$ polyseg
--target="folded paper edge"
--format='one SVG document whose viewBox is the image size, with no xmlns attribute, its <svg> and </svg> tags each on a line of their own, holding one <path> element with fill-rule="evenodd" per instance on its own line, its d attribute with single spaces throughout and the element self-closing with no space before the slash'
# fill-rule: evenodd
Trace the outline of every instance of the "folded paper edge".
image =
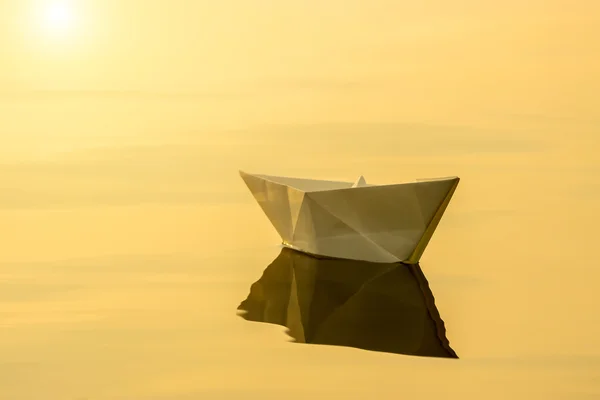
<svg viewBox="0 0 600 400">
<path fill-rule="evenodd" d="M 407 260 L 403 261 L 408 264 L 417 264 L 420 260 L 436 229 L 458 185 L 460 178 L 456 177 L 454 183 L 446 195 L 443 201 L 438 208 L 431 221 L 425 230 L 425 231 L 415 248 Z"/>
<path fill-rule="evenodd" d="M 310 180 L 318 182 L 321 181 L 321 182 L 328 181 L 326 182 L 346 183 L 353 186 L 351 186 L 344 188 L 337 188 L 322 190 L 318 190 L 319 192 L 326 191 L 332 191 L 363 190 L 376 187 L 390 187 L 404 185 L 413 185 L 415 184 L 433 181 L 442 181 L 459 180 L 459 176 L 453 176 L 433 178 L 418 178 L 412 181 L 386 184 L 370 184 L 354 186 L 355 182 L 347 181 L 331 181 L 320 179 L 311 179 L 291 177 L 268 175 L 249 173 L 239 169 L 239 173 L 242 178 L 245 176 L 251 176 L 280 185 L 286 186 L 302 192 L 309 193 L 313 191 L 303 190 L 284 183 L 277 182 L 268 178 L 273 177 Z"/>
</svg>

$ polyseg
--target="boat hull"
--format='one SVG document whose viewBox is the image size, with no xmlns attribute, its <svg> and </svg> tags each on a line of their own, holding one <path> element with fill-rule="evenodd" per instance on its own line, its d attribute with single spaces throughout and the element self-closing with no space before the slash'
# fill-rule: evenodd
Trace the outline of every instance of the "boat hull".
<svg viewBox="0 0 600 400">
<path fill-rule="evenodd" d="M 357 187 L 351 183 L 303 180 L 240 173 L 242 177 L 264 212 L 280 235 L 284 246 L 312 255 L 335 258 L 387 263 L 400 262 L 412 264 L 418 263 L 442 216 L 459 182 L 456 177 L 389 185 L 368 185 Z"/>
</svg>

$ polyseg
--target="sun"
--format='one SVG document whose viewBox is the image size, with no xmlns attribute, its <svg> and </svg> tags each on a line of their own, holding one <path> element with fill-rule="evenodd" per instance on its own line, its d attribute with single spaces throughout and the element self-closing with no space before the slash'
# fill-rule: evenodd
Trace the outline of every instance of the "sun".
<svg viewBox="0 0 600 400">
<path fill-rule="evenodd" d="M 39 12 L 40 26 L 46 35 L 65 35 L 73 32 L 76 22 L 76 10 L 72 1 L 60 0 L 55 0 L 46 2 L 40 5 Z"/>
</svg>

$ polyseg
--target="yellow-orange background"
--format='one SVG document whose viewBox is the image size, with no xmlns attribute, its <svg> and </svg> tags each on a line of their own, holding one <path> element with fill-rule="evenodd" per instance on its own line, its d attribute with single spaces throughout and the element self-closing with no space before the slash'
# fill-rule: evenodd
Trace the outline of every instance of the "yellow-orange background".
<svg viewBox="0 0 600 400">
<path fill-rule="evenodd" d="M 43 35 L 30 16 L 41 2 L 2 0 L 0 12 L 0 399 L 47 399 L 336 398 L 399 397 L 587 399 L 600 396 L 600 339 L 597 244 L 600 215 L 600 3 L 593 1 L 342 1 L 136 0 L 77 1 L 79 24 L 66 36 Z M 422 177 L 460 175 L 461 184 L 421 263 L 460 361 L 421 359 L 336 348 L 289 345 L 282 328 L 248 323 L 235 316 L 235 308 L 276 253 L 278 238 L 237 175 L 237 169 L 269 174 L 353 180 L 361 173 L 372 183 L 388 183 Z"/>
</svg>

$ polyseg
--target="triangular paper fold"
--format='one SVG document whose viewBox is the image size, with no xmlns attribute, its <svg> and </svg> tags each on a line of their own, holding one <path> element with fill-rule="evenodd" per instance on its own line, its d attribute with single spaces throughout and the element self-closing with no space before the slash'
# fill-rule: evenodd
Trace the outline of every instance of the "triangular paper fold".
<svg viewBox="0 0 600 400">
<path fill-rule="evenodd" d="M 335 258 L 350 259 L 387 263 L 392 262 L 417 263 L 435 230 L 459 182 L 459 177 L 430 179 L 390 185 L 369 185 L 362 176 L 355 182 L 324 181 L 250 174 L 240 171 L 240 175 L 279 234 L 285 246 L 311 254 Z"/>
</svg>

